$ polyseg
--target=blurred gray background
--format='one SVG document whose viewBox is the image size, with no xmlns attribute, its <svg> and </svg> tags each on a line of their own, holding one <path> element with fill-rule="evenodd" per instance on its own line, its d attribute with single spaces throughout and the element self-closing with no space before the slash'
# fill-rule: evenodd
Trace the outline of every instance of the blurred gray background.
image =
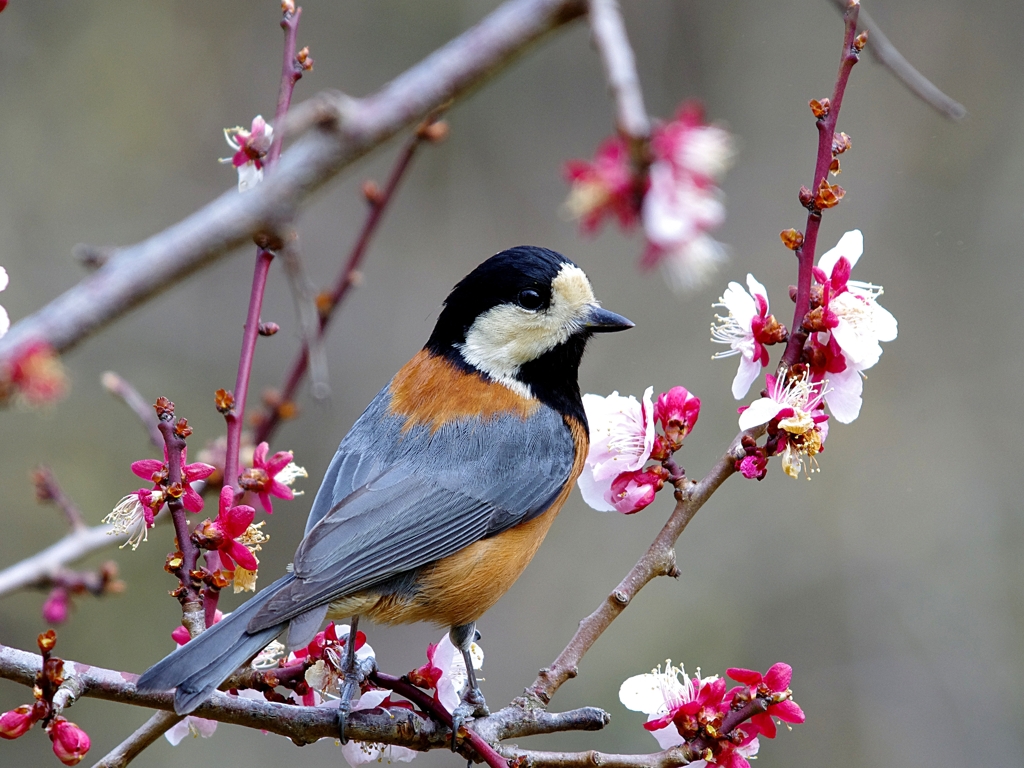
<svg viewBox="0 0 1024 768">
<path fill-rule="evenodd" d="M 1021 126 L 1024 89 L 1019 53 L 1024 21 L 1017 3 L 954 0 L 864 3 L 904 54 L 972 113 L 963 124 L 946 123 L 868 57 L 853 72 L 839 127 L 854 138 L 841 179 L 847 199 L 824 219 L 823 247 L 854 226 L 865 230 L 866 253 L 854 276 L 881 284 L 901 330 L 866 383 L 864 414 L 851 426 L 834 426 L 814 480 L 793 482 L 774 467 L 765 483 L 732 479 L 698 515 L 677 546 L 681 578 L 653 582 L 604 636 L 552 702 L 555 709 L 598 704 L 614 717 L 606 732 L 524 740 L 523 747 L 648 752 L 657 744 L 616 698 L 620 682 L 669 658 L 708 673 L 787 661 L 808 722 L 763 745 L 758 766 L 1019 764 L 1024 741 L 1019 692 L 1024 676 L 1024 527 L 1018 495 L 1021 355 Z M 685 301 L 635 266 L 642 241 L 611 230 L 587 240 L 560 216 L 565 159 L 589 156 L 613 124 L 601 67 L 583 23 L 553 38 L 450 113 L 451 139 L 421 152 L 368 257 L 364 283 L 344 307 L 328 342 L 333 399 L 322 405 L 302 396 L 303 417 L 282 429 L 273 448 L 291 449 L 310 472 L 305 498 L 277 505 L 261 569 L 264 581 L 282 570 L 299 539 L 309 501 L 340 438 L 376 391 L 422 345 L 449 287 L 485 257 L 512 244 L 535 243 L 561 250 L 586 268 L 604 305 L 635 320 L 636 331 L 595 340 L 580 374 L 583 391 L 634 393 L 684 384 L 704 400 L 703 415 L 681 458 L 693 475 L 703 475 L 736 431 L 732 361 L 711 363 L 710 308 L 728 282 L 754 270 L 786 322 L 795 263 L 777 233 L 805 223 L 795 196 L 813 169 L 816 134 L 806 101 L 831 93 L 843 24 L 826 1 L 640 0 L 624 8 L 651 114 L 668 117 L 683 99 L 698 98 L 737 134 L 742 150 L 725 183 L 729 218 L 718 234 L 733 256 L 713 285 Z M 77 282 L 84 273 L 70 255 L 75 243 L 131 244 L 179 220 L 235 184 L 221 130 L 273 112 L 281 48 L 277 2 L 12 3 L 0 18 L 0 258 L 11 277 L 0 301 L 16 321 Z M 133 415 L 100 388 L 99 375 L 110 368 L 130 378 L 149 400 L 166 394 L 195 428 L 194 447 L 223 432 L 212 392 L 233 385 L 254 249 L 247 246 L 177 286 L 65 356 L 73 387 L 69 398 L 46 412 L 0 412 L 0 568 L 38 550 L 66 532 L 58 510 L 36 506 L 28 472 L 46 462 L 95 524 L 138 483 L 128 463 L 154 454 Z M 498 707 L 519 693 L 643 552 L 672 507 L 668 494 L 637 517 L 592 512 L 574 495 L 527 573 L 482 621 L 486 697 Z M 308 2 L 299 39 L 315 56 L 316 70 L 298 85 L 298 101 L 328 87 L 359 95 L 371 92 L 484 15 L 494 2 Z M 116 558 L 129 587 L 121 597 L 82 600 L 60 634 L 60 655 L 138 673 L 169 651 L 180 613 L 162 567 L 170 536 L 162 529 L 136 552 L 111 550 L 89 562 Z M 299 227 L 308 269 L 319 284 L 330 281 L 362 221 L 361 181 L 383 177 L 398 146 L 393 143 L 327 187 L 304 212 Z M 212 739 L 151 747 L 139 765 L 335 765 L 343 758 L 330 741 L 299 749 L 283 739 L 223 725 Z M 295 311 L 279 264 L 274 266 L 263 318 L 281 323 L 282 333 L 258 345 L 253 391 L 278 385 L 297 348 Z M 92 763 L 146 719 L 146 711 L 88 699 L 71 713 L 93 738 Z M 419 665 L 440 631 L 421 626 L 366 630 L 384 668 L 398 674 Z M 40 593 L 24 593 L 0 602 L 0 642 L 30 649 L 43 626 Z M 3 765 L 55 764 L 43 733 L 0 745 Z M 0 681 L 0 712 L 28 700 L 28 689 Z M 460 759 L 437 752 L 420 760 L 454 766 Z"/>
</svg>

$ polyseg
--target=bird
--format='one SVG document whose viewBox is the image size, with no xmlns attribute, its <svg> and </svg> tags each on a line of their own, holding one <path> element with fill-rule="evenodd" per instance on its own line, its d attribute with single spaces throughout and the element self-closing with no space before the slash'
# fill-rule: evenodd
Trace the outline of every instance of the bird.
<svg viewBox="0 0 1024 768">
<path fill-rule="evenodd" d="M 532 559 L 584 467 L 589 445 L 588 426 L 578 383 L 578 370 L 588 341 L 594 333 L 621 331 L 635 326 L 629 319 L 601 307 L 583 270 L 567 257 L 546 248 L 519 245 L 489 257 L 452 288 L 424 347 L 377 394 L 340 443 L 316 495 L 290 571 L 220 621 L 148 669 L 136 683 L 140 691 L 175 689 L 174 711 L 186 715 L 208 698 L 229 676 L 282 634 L 289 649 L 307 645 L 326 619 L 353 617 L 353 628 L 361 615 L 382 624 L 428 622 L 447 627 L 453 644 L 463 652 L 470 679 L 463 705 L 486 711 L 468 656 L 479 618 L 509 589 Z M 344 741 L 344 711 L 352 686 L 343 691 L 342 737 Z"/>
</svg>

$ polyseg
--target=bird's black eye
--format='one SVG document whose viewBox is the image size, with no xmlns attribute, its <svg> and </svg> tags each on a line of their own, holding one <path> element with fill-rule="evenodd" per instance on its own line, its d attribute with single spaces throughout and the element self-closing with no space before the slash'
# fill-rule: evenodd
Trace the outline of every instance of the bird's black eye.
<svg viewBox="0 0 1024 768">
<path fill-rule="evenodd" d="M 531 311 L 539 309 L 543 304 L 543 299 L 537 291 L 532 289 L 523 289 L 518 295 L 517 300 L 520 306 Z"/>
</svg>

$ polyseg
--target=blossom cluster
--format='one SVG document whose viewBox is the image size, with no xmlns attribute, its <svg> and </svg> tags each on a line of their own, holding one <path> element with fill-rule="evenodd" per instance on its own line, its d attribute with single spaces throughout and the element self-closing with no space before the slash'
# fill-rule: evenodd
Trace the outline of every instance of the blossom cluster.
<svg viewBox="0 0 1024 768">
<path fill-rule="evenodd" d="M 878 363 L 882 352 L 881 343 L 896 339 L 898 328 L 896 319 L 878 303 L 882 287 L 850 279 L 850 272 L 863 253 L 863 235 L 857 229 L 843 235 L 836 247 L 823 254 L 814 268 L 809 310 L 800 327 L 806 338 L 797 362 L 775 376 L 767 375 L 763 396 L 741 411 L 739 425 L 744 431 L 766 424 L 769 440 L 763 448 L 745 440 L 746 456 L 737 462 L 737 468 L 746 478 L 764 478 L 769 455 L 781 454 L 784 472 L 797 478 L 806 460 L 811 461 L 822 450 L 829 431 L 826 406 L 836 420 L 845 424 L 858 418 L 862 405 L 864 371 Z M 718 316 L 712 328 L 712 340 L 730 347 L 714 356 L 718 358 L 739 355 L 740 362 L 732 387 L 733 396 L 741 400 L 769 362 L 767 346 L 788 340 L 789 332 L 770 314 L 767 290 L 753 276 L 747 275 L 747 289 L 733 281 L 715 306 L 724 308 L 729 314 Z M 797 248 L 802 240 L 795 231 L 783 233 L 783 240 L 794 240 Z"/>
<path fill-rule="evenodd" d="M 274 641 L 252 660 L 252 667 L 263 675 L 254 688 L 231 691 L 231 695 L 326 708 L 338 708 L 344 680 L 344 660 L 350 632 L 350 625 L 330 623 L 306 646 L 288 654 L 280 642 Z M 462 652 L 455 647 L 447 633 L 438 642 L 429 645 L 426 652 L 427 663 L 407 675 L 407 679 L 418 687 L 434 690 L 434 699 L 451 714 L 460 703 L 469 678 Z M 349 765 L 355 766 L 371 762 L 411 762 L 420 752 L 399 746 L 350 740 L 341 750 Z M 391 692 L 364 681 L 359 688 L 358 697 L 351 701 L 350 712 L 397 708 L 413 709 L 411 702 L 391 698 Z M 165 734 L 169 742 L 176 745 L 187 736 L 209 738 L 216 730 L 218 722 L 189 715 Z M 367 662 L 375 663 L 375 654 L 362 631 L 355 634 L 354 654 L 357 664 L 364 667 Z M 483 650 L 474 642 L 469 652 L 475 670 L 482 669 Z M 180 646 L 191 639 L 185 627 L 178 627 L 171 635 Z M 288 689 L 287 697 L 276 691 L 279 686 Z M 223 618 L 218 610 L 214 624 Z"/>
<path fill-rule="evenodd" d="M 148 529 L 154 525 L 156 515 L 169 499 L 178 498 L 187 511 L 195 513 L 204 509 L 203 498 L 193 484 L 208 480 L 218 469 L 203 462 L 187 463 L 187 448 L 182 451 L 181 483 L 170 483 L 166 447 L 163 461 L 148 459 L 133 462 L 132 473 L 153 483 L 153 488 L 141 488 L 122 498 L 104 521 L 111 525 L 111 534 L 129 534 L 125 545 L 135 549 L 148 538 Z M 269 537 L 261 530 L 264 522 L 254 523 L 256 508 L 246 504 L 235 504 L 235 489 L 226 484 L 221 489 L 217 517 L 213 520 L 207 519 L 197 525 L 191 539 L 202 549 L 218 552 L 223 584 L 233 582 L 235 591 L 254 590 L 258 565 L 256 554 Z M 305 469 L 296 465 L 291 451 L 280 451 L 268 457 L 270 447 L 264 441 L 253 450 L 252 465 L 243 471 L 238 481 L 243 491 L 253 494 L 268 514 L 273 513 L 272 498 L 291 500 L 300 493 L 291 488 L 296 479 L 307 476 Z"/>
<path fill-rule="evenodd" d="M 603 141 L 592 161 L 572 160 L 565 165 L 565 176 L 572 186 L 566 206 L 571 215 L 579 219 L 584 233 L 596 232 L 605 218 L 614 218 L 625 231 L 641 221 L 647 245 L 640 263 L 643 268 L 661 267 L 670 285 L 684 291 L 703 285 L 725 257 L 725 248 L 708 234 L 724 221 L 723 195 L 718 185 L 735 154 L 733 137 L 721 126 L 705 124 L 702 107 L 694 103 L 685 103 L 672 121 L 655 126 L 650 141 L 650 164 L 646 174 L 637 172 L 625 140 L 617 136 Z"/>
<path fill-rule="evenodd" d="M 759 737 L 775 738 L 777 731 L 776 720 L 788 723 L 802 723 L 805 718 L 803 711 L 792 699 L 790 684 L 793 669 L 785 663 L 776 663 L 764 674 L 749 669 L 729 668 L 726 675 L 741 684 L 728 689 L 725 680 L 716 675 L 688 677 L 682 667 L 675 667 L 667 660 L 664 672 L 660 666 L 651 672 L 628 678 L 620 688 L 620 700 L 627 708 L 649 715 L 644 728 L 652 733 L 662 749 L 685 746 L 693 756 L 690 764 L 702 768 L 711 763 L 724 768 L 751 768 L 747 758 L 753 758 L 759 750 Z"/>
<path fill-rule="evenodd" d="M 683 440 L 696 424 L 700 410 L 700 400 L 680 385 L 658 396 L 656 404 L 652 401 L 653 387 L 648 387 L 639 403 L 634 396 L 622 397 L 616 391 L 607 397 L 590 394 L 583 395 L 583 402 L 590 428 L 590 446 L 584 469 L 578 481 L 584 500 L 597 511 L 618 511 L 630 515 L 648 506 L 667 481 L 677 480 L 677 469 L 672 462 L 672 455 L 682 447 Z"/>
<path fill-rule="evenodd" d="M 39 635 L 37 641 L 42 657 L 42 666 L 36 677 L 33 688 L 34 702 L 0 714 L 0 738 L 11 740 L 18 738 L 28 732 L 37 722 L 41 723 L 51 741 L 54 754 L 64 765 L 73 766 L 81 762 L 91 746 L 90 738 L 82 728 L 63 717 L 54 706 L 54 695 L 65 680 L 65 662 L 52 654 L 56 641 L 56 634 L 52 629 Z"/>
</svg>

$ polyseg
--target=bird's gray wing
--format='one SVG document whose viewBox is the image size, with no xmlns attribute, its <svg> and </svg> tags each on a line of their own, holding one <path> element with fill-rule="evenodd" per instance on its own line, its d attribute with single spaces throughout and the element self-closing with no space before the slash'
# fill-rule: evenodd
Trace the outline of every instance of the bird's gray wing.
<svg viewBox="0 0 1024 768">
<path fill-rule="evenodd" d="M 486 419 L 453 420 L 434 431 L 424 424 L 405 430 L 405 418 L 389 413 L 390 397 L 386 388 L 377 396 L 342 442 L 312 506 L 306 534 L 294 559 L 295 580 L 270 600 L 247 625 L 250 632 L 288 620 L 312 608 L 447 556 L 480 539 L 492 536 L 544 512 L 561 492 L 571 473 L 575 448 L 568 426 L 557 412 L 543 404 L 525 419 L 513 414 Z"/>
</svg>

